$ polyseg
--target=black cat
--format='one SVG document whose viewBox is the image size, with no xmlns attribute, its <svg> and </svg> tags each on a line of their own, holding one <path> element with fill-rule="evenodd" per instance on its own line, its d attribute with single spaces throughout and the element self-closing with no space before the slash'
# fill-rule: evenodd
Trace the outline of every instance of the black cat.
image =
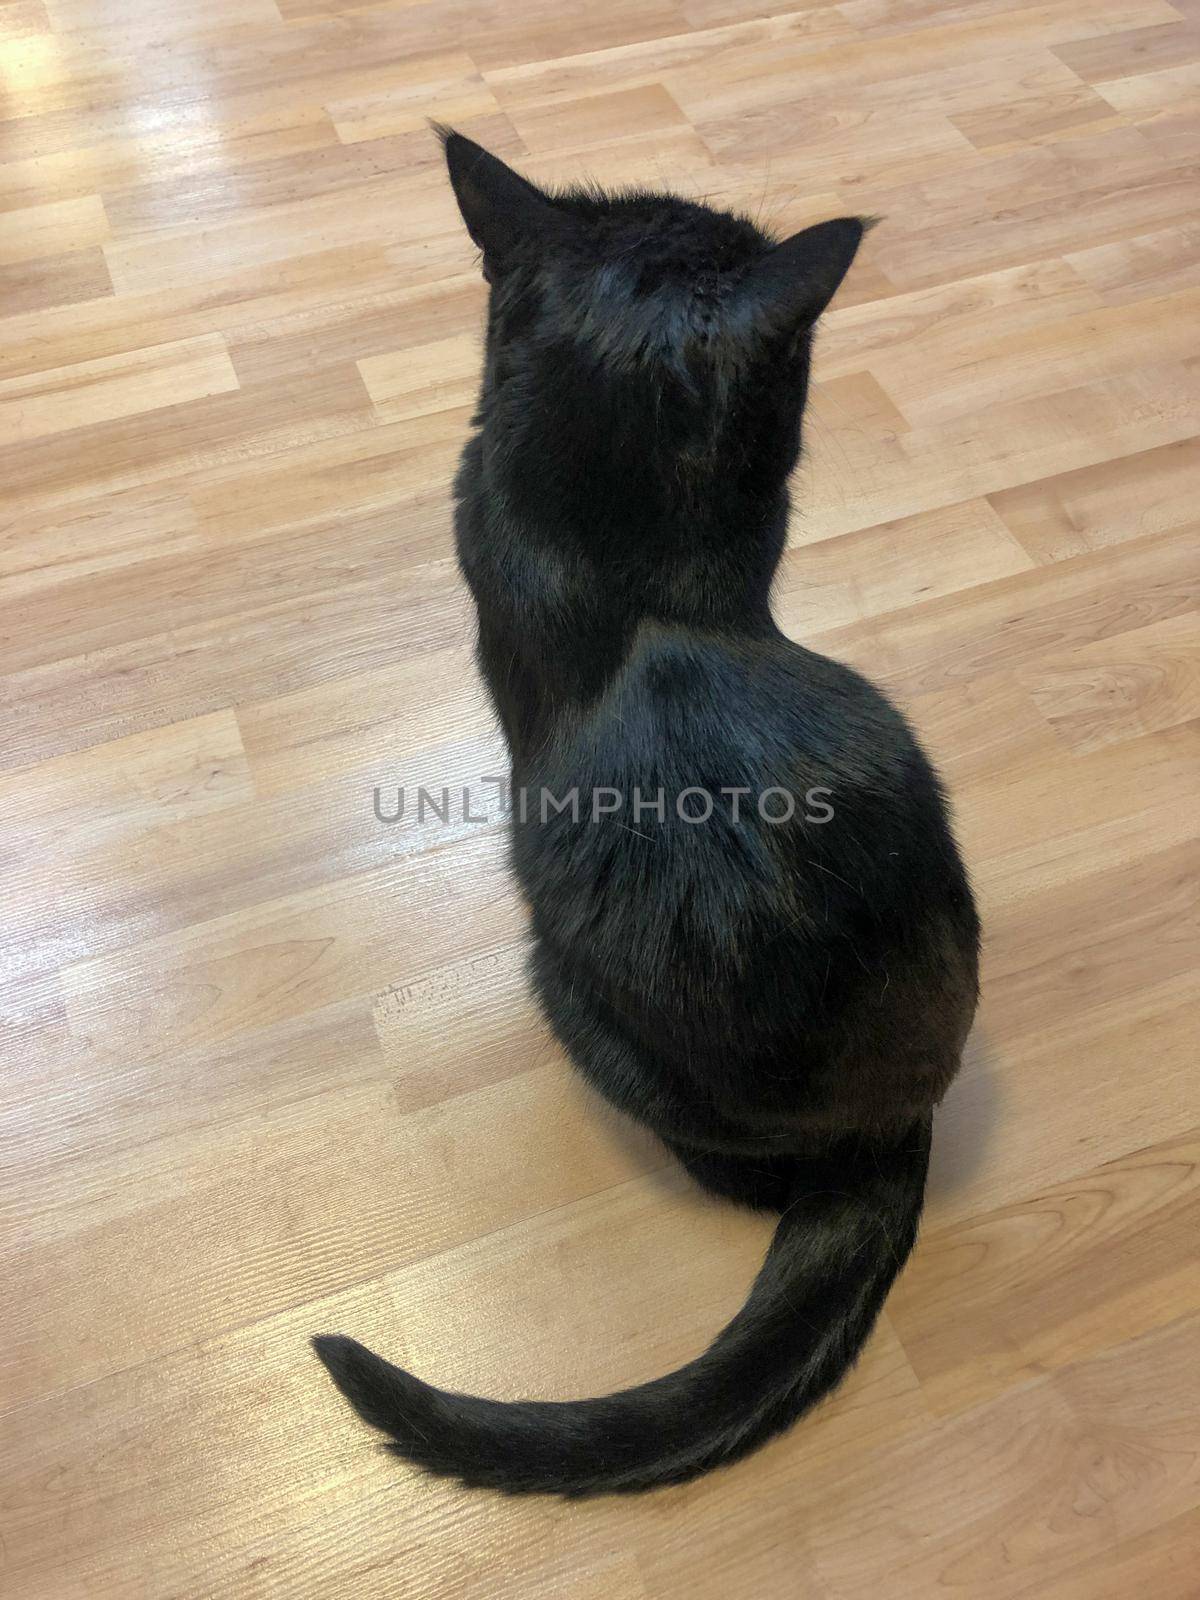
<svg viewBox="0 0 1200 1600">
<path fill-rule="evenodd" d="M 444 133 L 450 179 L 491 289 L 482 398 L 456 483 L 458 556 L 479 610 L 479 659 L 511 750 L 514 786 L 513 863 L 534 917 L 533 982 L 551 1025 L 578 1068 L 613 1103 L 651 1127 L 706 1189 L 783 1215 L 747 1304 L 704 1353 L 670 1376 L 588 1401 L 502 1403 L 436 1390 L 342 1336 L 313 1341 L 338 1387 L 405 1459 L 477 1486 L 576 1495 L 677 1483 L 742 1456 L 792 1423 L 839 1382 L 857 1355 L 917 1235 L 934 1109 L 956 1071 L 977 1003 L 978 921 L 937 778 L 898 711 L 855 672 L 789 642 L 772 622 L 768 591 L 785 542 L 789 474 L 798 457 L 814 325 L 851 264 L 865 227 L 859 218 L 831 220 L 774 244 L 747 220 L 662 194 L 543 193 L 464 136 Z"/>
</svg>

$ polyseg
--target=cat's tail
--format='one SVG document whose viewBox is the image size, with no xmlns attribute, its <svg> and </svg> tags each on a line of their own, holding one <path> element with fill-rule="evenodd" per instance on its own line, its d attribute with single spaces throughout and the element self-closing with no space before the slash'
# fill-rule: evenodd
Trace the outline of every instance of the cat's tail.
<svg viewBox="0 0 1200 1600">
<path fill-rule="evenodd" d="M 794 1191 L 745 1306 L 701 1356 L 667 1376 L 606 1397 L 566 1402 L 500 1402 L 435 1389 L 342 1335 L 318 1336 L 312 1344 L 338 1387 L 364 1420 L 390 1435 L 394 1452 L 427 1470 L 512 1493 L 586 1494 L 640 1491 L 689 1479 L 737 1459 L 792 1424 L 835 1387 L 853 1364 L 916 1237 L 928 1162 L 930 1123 L 922 1119 L 899 1142 L 847 1141 L 825 1157 L 797 1161 Z"/>
</svg>

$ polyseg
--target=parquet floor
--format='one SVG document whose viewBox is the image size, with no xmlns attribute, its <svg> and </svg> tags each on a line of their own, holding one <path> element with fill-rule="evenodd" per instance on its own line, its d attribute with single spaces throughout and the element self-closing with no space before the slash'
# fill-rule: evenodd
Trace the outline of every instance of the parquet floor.
<svg viewBox="0 0 1200 1600">
<path fill-rule="evenodd" d="M 1194 0 L 605 0 L 2 0 L 0 7 L 0 804 L 3 843 L 0 1124 L 0 1588 L 14 1600 L 950 1600 L 1193 1600 L 1200 1591 L 1200 1110 L 1197 1064 L 1198 490 L 1200 486 L 1200 14 Z M 483 291 L 424 117 L 447 118 L 541 179 L 656 180 L 759 212 L 781 230 L 849 209 L 882 214 L 820 338 L 810 440 L 778 608 L 791 633 L 878 676 L 904 702 L 947 774 L 987 924 L 985 998 L 967 1069 L 942 1113 L 925 1237 L 857 1373 L 819 1416 L 738 1468 L 651 1498 L 570 1505 L 499 1500 L 416 1478 L 378 1450 L 330 1389 L 304 1341 L 316 1329 L 352 1332 L 442 1382 L 503 1396 L 583 1394 L 655 1375 L 694 1353 L 742 1299 L 770 1225 L 708 1202 L 574 1082 L 524 994 L 519 911 L 495 821 L 376 820 L 372 792 L 476 784 L 502 760 L 471 662 L 471 614 L 452 562 L 447 489 L 474 388 Z"/>
</svg>

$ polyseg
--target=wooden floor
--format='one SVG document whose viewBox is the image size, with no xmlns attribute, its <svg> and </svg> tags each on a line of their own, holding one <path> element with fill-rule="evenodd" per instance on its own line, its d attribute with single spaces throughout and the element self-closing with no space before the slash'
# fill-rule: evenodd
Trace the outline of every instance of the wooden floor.
<svg viewBox="0 0 1200 1600">
<path fill-rule="evenodd" d="M 1200 1107 L 1197 1070 L 1200 375 L 1200 13 L 1194 0 L 844 0 L 382 0 L 4 0 L 0 5 L 0 667 L 4 1069 L 0 1084 L 0 1588 L 14 1600 L 468 1600 L 1193 1600 L 1200 1591 Z M 744 1464 L 679 1491 L 578 1505 L 505 1501 L 418 1478 L 382 1453 L 334 1394 L 305 1344 L 315 1330 L 352 1332 L 442 1382 L 500 1396 L 585 1394 L 654 1376 L 693 1354 L 741 1301 L 770 1225 L 709 1202 L 575 1082 L 524 992 L 521 909 L 504 870 L 494 791 L 477 787 L 503 760 L 471 662 L 472 615 L 452 561 L 447 487 L 471 406 L 484 292 L 423 119 L 450 119 L 536 176 L 656 181 L 747 208 L 782 230 L 850 209 L 883 215 L 826 324 L 779 612 L 792 634 L 879 677 L 907 707 L 948 777 L 987 925 L 984 1001 L 965 1072 L 942 1113 L 926 1233 L 855 1376 L 821 1414 Z M 488 822 L 376 819 L 372 792 L 422 784 L 491 795 Z"/>
</svg>

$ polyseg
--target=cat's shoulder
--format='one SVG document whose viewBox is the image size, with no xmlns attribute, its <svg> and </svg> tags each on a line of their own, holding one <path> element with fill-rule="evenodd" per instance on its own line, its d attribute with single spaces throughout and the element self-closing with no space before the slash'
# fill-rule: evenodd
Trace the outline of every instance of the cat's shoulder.
<svg viewBox="0 0 1200 1600">
<path fill-rule="evenodd" d="M 850 667 L 801 646 L 775 630 L 752 636 L 700 630 L 655 621 L 642 622 L 634 635 L 623 666 L 610 687 L 613 697 L 623 700 L 646 695 L 654 705 L 698 712 L 735 703 L 750 707 L 759 702 L 768 710 L 810 702 L 836 703 L 845 709 L 887 706 L 879 691 Z"/>
<path fill-rule="evenodd" d="M 581 742 L 591 750 L 641 766 L 668 750 L 683 764 L 699 755 L 726 765 L 771 772 L 814 760 L 841 771 L 858 773 L 864 781 L 889 783 L 896 770 L 922 760 L 906 719 L 876 687 L 846 665 L 808 650 L 775 631 L 754 636 L 730 635 L 650 622 L 639 625 L 620 671 L 587 716 Z"/>
</svg>

